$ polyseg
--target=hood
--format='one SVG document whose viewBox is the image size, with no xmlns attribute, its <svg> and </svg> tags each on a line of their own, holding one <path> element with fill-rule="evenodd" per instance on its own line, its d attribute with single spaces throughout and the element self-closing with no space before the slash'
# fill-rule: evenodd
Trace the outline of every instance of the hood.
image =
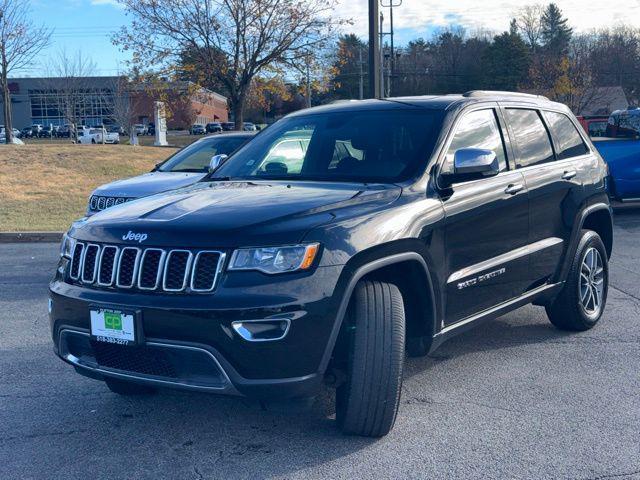
<svg viewBox="0 0 640 480">
<path fill-rule="evenodd" d="M 98 187 L 92 195 L 105 196 L 139 198 L 191 185 L 199 181 L 205 177 L 207 173 L 201 172 L 194 173 L 184 172 L 164 172 L 156 171 L 134 177 L 116 181 Z"/>
<path fill-rule="evenodd" d="M 123 244 L 139 244 L 134 240 L 126 240 L 128 232 L 145 239 L 142 246 L 169 246 L 218 248 L 246 246 L 289 244 L 299 242 L 308 230 L 333 219 L 339 210 L 347 210 L 362 215 L 375 208 L 393 201 L 401 194 L 401 188 L 394 185 L 375 185 L 302 182 L 292 183 L 266 182 L 202 182 L 190 187 L 144 198 L 107 209 L 74 226 L 71 235 L 82 240 Z"/>
</svg>

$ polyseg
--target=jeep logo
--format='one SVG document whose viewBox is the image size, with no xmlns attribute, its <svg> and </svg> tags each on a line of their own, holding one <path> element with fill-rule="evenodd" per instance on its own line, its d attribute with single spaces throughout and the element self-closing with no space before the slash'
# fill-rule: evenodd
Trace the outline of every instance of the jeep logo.
<svg viewBox="0 0 640 480">
<path fill-rule="evenodd" d="M 144 242 L 148 237 L 148 235 L 143 233 L 135 233 L 131 231 L 130 231 L 122 237 L 122 240 L 131 240 L 136 241 L 140 243 Z"/>
</svg>

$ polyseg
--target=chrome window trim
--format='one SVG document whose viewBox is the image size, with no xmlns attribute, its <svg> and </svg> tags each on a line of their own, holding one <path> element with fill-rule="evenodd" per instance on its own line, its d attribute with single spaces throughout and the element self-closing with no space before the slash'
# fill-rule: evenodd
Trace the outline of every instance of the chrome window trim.
<svg viewBox="0 0 640 480">
<path fill-rule="evenodd" d="M 222 271 L 226 257 L 226 253 L 220 251 L 212 250 L 202 250 L 197 253 L 193 262 L 191 270 L 191 274 L 190 287 L 191 291 L 200 293 L 204 293 L 213 291 L 217 285 L 218 279 Z M 200 255 L 204 253 L 217 253 L 219 257 L 215 273 L 211 287 L 207 289 L 198 289 L 194 287 L 194 283 L 199 259 Z"/>
<path fill-rule="evenodd" d="M 99 264 L 97 278 L 97 284 L 100 286 L 110 286 L 114 283 L 116 274 L 118 270 L 118 262 L 120 250 L 117 246 L 113 245 L 105 245 L 102 249 L 100 253 Z M 102 283 L 100 280 L 101 276 L 102 260 L 104 253 L 108 249 L 115 249 L 114 259 L 113 264 L 111 275 L 109 283 Z"/>
<path fill-rule="evenodd" d="M 122 248 L 118 260 L 117 268 L 116 285 L 119 288 L 131 289 L 136 285 L 136 281 L 140 258 L 141 249 L 137 247 L 132 247 L 128 246 Z M 121 263 L 125 250 L 136 250 L 136 256 L 134 260 L 134 269 L 132 274 L 132 278 L 131 285 L 124 286 L 120 283 Z"/>
<path fill-rule="evenodd" d="M 166 256 L 164 267 L 162 286 L 164 291 L 173 292 L 181 292 L 186 288 L 189 276 L 191 271 L 191 267 L 193 258 L 193 254 L 191 251 L 182 249 L 173 249 L 175 250 L 170 250 Z M 184 252 L 188 254 L 187 262 L 185 266 L 185 270 L 182 285 L 182 287 L 178 289 L 167 288 L 166 283 L 168 267 L 171 257 L 175 253 L 179 252 Z"/>
<path fill-rule="evenodd" d="M 81 242 L 76 242 L 72 259 L 72 262 L 70 268 L 69 275 L 72 280 L 79 280 L 82 272 L 83 256 L 85 249 L 85 244 Z M 78 275 L 73 276 L 73 264 L 76 254 L 76 250 L 79 246 L 82 249 L 79 254 L 80 256 L 79 260 Z"/>
<path fill-rule="evenodd" d="M 90 243 L 85 246 L 83 253 L 80 278 L 82 283 L 88 284 L 92 284 L 95 282 L 97 273 L 98 263 L 101 253 L 100 245 L 94 243 Z M 85 279 L 84 270 L 86 259 L 86 252 L 92 247 L 96 247 L 97 251 L 93 269 L 92 277 L 90 281 Z"/>
<path fill-rule="evenodd" d="M 156 290 L 158 287 L 163 270 L 165 257 L 166 257 L 167 253 L 164 249 L 156 248 L 148 248 L 144 250 L 140 259 L 137 278 L 137 282 L 136 282 L 138 289 L 147 291 Z M 144 267 L 144 262 L 146 254 L 151 251 L 159 251 L 161 254 L 159 261 L 156 275 L 156 279 L 153 287 L 143 287 L 141 283 L 142 275 Z"/>
</svg>

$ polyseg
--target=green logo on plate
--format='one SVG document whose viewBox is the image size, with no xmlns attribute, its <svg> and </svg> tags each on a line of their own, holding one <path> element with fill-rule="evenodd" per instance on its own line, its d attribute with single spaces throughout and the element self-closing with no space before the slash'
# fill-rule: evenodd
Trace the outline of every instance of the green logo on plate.
<svg viewBox="0 0 640 480">
<path fill-rule="evenodd" d="M 109 329 L 116 330 L 122 330 L 122 319 L 120 313 L 108 312 L 104 312 L 105 327 Z"/>
</svg>

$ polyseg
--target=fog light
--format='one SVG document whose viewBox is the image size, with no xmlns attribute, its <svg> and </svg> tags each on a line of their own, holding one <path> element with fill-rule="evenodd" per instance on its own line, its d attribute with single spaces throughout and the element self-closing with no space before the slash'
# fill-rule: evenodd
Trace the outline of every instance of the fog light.
<svg viewBox="0 0 640 480">
<path fill-rule="evenodd" d="M 255 342 L 274 341 L 283 339 L 287 334 L 291 323 L 289 319 L 277 319 L 273 320 L 258 320 L 236 321 L 232 322 L 233 329 L 246 341 Z"/>
</svg>

